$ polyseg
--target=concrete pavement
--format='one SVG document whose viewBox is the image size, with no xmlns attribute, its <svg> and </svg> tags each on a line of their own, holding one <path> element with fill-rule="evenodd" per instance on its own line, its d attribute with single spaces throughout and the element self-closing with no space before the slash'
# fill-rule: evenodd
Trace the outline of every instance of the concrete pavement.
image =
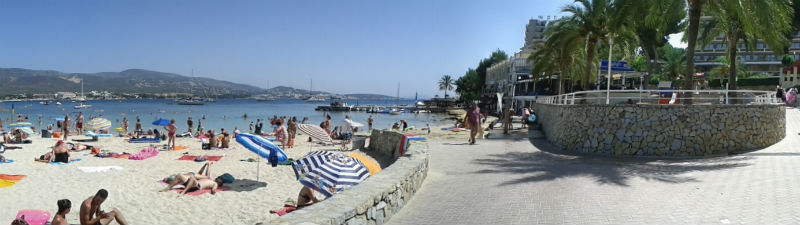
<svg viewBox="0 0 800 225">
<path fill-rule="evenodd" d="M 685 224 L 800 224 L 800 134 L 800 109 L 787 109 L 787 136 L 779 143 L 759 151 L 733 156 L 685 160 L 623 159 L 593 156 L 576 156 L 553 154 L 554 148 L 544 139 L 528 139 L 525 132 L 507 137 L 493 133 L 490 140 L 479 140 L 478 145 L 465 145 L 466 141 L 436 141 L 429 143 L 431 151 L 430 170 L 422 188 L 402 210 L 390 220 L 389 224 L 640 224 L 648 223 Z"/>
</svg>

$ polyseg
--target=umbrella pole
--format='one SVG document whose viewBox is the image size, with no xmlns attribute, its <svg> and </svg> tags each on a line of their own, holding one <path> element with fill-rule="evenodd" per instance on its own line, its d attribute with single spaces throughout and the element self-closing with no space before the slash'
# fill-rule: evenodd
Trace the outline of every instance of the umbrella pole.
<svg viewBox="0 0 800 225">
<path fill-rule="evenodd" d="M 260 177 L 260 157 L 257 157 L 257 182 L 259 181 Z"/>
</svg>

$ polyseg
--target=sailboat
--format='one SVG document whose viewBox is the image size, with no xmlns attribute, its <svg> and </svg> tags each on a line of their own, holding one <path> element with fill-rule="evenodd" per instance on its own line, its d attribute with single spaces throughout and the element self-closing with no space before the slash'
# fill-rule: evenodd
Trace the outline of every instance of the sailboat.
<svg viewBox="0 0 800 225">
<path fill-rule="evenodd" d="M 84 83 L 82 78 L 81 81 L 81 93 L 80 104 L 75 106 L 74 105 L 74 109 L 87 109 L 93 107 L 90 105 L 86 105 L 84 104 L 86 101 L 84 93 Z"/>
<path fill-rule="evenodd" d="M 185 99 L 181 99 L 177 101 L 177 104 L 180 105 L 203 105 L 205 104 L 204 101 L 194 99 L 193 90 L 193 86 L 194 85 L 190 86 L 190 92 L 191 96 Z M 192 74 L 193 80 L 194 82 L 194 76 L 193 71 L 192 69 Z"/>
<path fill-rule="evenodd" d="M 265 101 L 272 102 L 278 100 L 273 96 L 266 93 L 264 98 L 260 98 L 256 101 Z M 269 81 L 267 81 L 267 87 L 266 89 L 268 93 L 270 86 Z"/>
<path fill-rule="evenodd" d="M 311 83 L 309 93 L 309 97 L 306 99 L 304 100 L 307 102 L 324 102 L 326 101 L 324 97 L 318 96 L 314 96 L 313 93 L 313 79 L 311 79 Z"/>
</svg>

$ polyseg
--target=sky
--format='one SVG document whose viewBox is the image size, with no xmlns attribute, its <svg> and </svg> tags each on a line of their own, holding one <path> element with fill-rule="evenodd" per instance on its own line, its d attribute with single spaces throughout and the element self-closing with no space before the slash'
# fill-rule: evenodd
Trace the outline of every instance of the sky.
<svg viewBox="0 0 800 225">
<path fill-rule="evenodd" d="M 401 97 L 413 97 L 416 92 L 424 99 L 442 94 L 435 83 L 445 74 L 459 77 L 497 48 L 511 54 L 523 46 L 525 27 L 529 19 L 560 14 L 560 8 L 571 0 L 482 0 L 460 1 L 456 0 L 360 1 L 235 1 L 185 0 L 163 1 L 149 0 L 127 1 L 18 1 L 0 0 L 0 26 L 4 31 L 0 38 L 0 67 L 54 70 L 71 73 L 115 72 L 135 68 L 189 75 L 193 69 L 195 76 L 219 79 L 261 87 L 287 86 L 308 89 L 312 78 L 315 90 L 344 94 L 357 93 L 371 93 L 395 96 L 399 85 Z"/>
</svg>

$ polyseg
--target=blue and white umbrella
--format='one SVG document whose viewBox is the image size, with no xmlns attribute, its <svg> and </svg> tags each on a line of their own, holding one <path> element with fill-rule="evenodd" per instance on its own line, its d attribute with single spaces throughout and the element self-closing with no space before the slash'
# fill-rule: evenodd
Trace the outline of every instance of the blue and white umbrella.
<svg viewBox="0 0 800 225">
<path fill-rule="evenodd" d="M 158 126 L 166 126 L 172 123 L 170 122 L 172 121 L 164 119 L 160 119 L 155 121 L 151 124 Z"/>
<path fill-rule="evenodd" d="M 293 162 L 293 168 L 299 182 L 308 187 L 320 192 L 329 197 L 350 187 L 359 184 L 370 176 L 369 170 L 359 161 L 346 155 L 321 151 L 316 151 L 303 158 Z"/>
</svg>

